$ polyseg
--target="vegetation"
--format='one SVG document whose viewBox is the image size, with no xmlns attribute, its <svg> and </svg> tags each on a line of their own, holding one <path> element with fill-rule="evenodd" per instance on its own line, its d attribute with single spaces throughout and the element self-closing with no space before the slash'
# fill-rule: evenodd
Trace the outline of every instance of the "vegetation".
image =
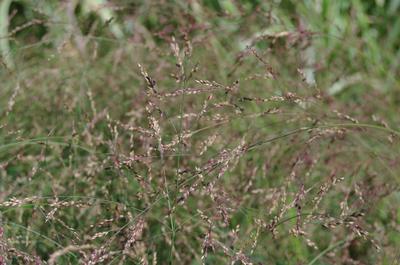
<svg viewBox="0 0 400 265">
<path fill-rule="evenodd" d="M 322 264 L 398 264 L 400 243 L 400 115 L 400 0 L 315 0 L 293 1 L 228 0 L 152 1 L 105 0 L 59 1 L 2 0 L 0 4 L 0 50 L 1 54 L 0 129 L 0 264 Z"/>
</svg>

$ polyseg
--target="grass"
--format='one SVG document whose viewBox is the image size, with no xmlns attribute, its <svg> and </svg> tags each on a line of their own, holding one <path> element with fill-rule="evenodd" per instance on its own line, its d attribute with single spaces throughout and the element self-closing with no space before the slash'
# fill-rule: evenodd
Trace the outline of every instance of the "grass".
<svg viewBox="0 0 400 265">
<path fill-rule="evenodd" d="M 365 264 L 395 264 L 398 260 L 399 209 L 400 133 L 398 110 L 400 102 L 399 69 L 400 21 L 397 16 L 400 6 L 397 1 L 230 1 L 167 1 L 161 5 L 155 1 L 32 1 L 14 0 L 0 5 L 1 59 L 0 126 L 0 264 Z"/>
</svg>

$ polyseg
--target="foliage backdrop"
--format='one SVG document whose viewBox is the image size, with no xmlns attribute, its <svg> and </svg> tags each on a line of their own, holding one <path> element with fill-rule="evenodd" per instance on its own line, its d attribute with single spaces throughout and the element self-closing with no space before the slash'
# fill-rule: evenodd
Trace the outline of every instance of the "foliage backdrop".
<svg viewBox="0 0 400 265">
<path fill-rule="evenodd" d="M 400 115 L 400 0 L 326 0 L 282 1 L 241 0 L 139 1 L 72 0 L 68 1 L 36 0 L 2 0 L 0 4 L 0 50 L 1 54 L 0 127 L 0 264 L 342 264 L 398 264 L 400 243 L 399 176 L 400 170 Z"/>
</svg>

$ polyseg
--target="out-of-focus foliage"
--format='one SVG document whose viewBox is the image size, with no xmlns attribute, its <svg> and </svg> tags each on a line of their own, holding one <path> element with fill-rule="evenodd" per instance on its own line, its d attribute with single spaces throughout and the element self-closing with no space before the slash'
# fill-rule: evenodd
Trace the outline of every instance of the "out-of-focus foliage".
<svg viewBox="0 0 400 265">
<path fill-rule="evenodd" d="M 0 96 L 0 263 L 101 264 L 227 264 L 395 264 L 400 246 L 399 228 L 400 118 L 400 0 L 270 0 L 144 0 L 140 1 L 72 0 L 2 0 L 0 4 L 1 89 Z"/>
</svg>

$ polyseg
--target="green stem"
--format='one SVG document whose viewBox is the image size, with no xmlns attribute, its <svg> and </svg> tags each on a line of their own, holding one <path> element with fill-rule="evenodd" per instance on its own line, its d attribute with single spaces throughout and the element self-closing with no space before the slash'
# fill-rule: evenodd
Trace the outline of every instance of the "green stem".
<svg viewBox="0 0 400 265">
<path fill-rule="evenodd" d="M 8 16 L 9 10 L 12 0 L 2 0 L 0 3 L 0 48 L 3 60 L 5 64 L 8 68 L 13 69 L 14 67 L 15 66 L 11 56 L 11 52 L 9 42 L 8 32 L 9 24 L 9 18 Z"/>
<path fill-rule="evenodd" d="M 330 246 L 317 255 L 314 259 L 309 262 L 308 265 L 312 265 L 316 263 L 319 259 L 329 252 L 339 247 L 344 244 L 347 240 L 348 239 L 344 239 Z"/>
</svg>

